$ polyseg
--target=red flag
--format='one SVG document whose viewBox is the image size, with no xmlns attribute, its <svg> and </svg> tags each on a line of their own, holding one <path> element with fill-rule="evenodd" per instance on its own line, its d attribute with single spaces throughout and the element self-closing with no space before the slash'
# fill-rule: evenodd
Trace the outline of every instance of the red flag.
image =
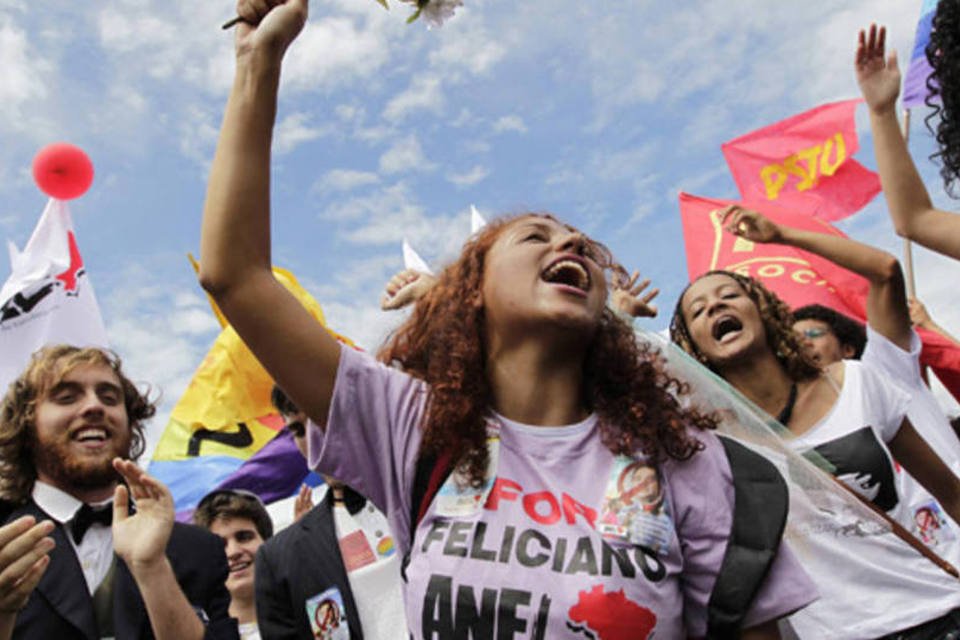
<svg viewBox="0 0 960 640">
<path fill-rule="evenodd" d="M 827 306 L 866 323 L 866 298 L 869 286 L 865 279 L 817 255 L 787 245 L 754 243 L 723 231 L 719 211 L 735 201 L 711 199 L 680 193 L 680 207 L 686 247 L 689 275 L 691 280 L 710 270 L 721 269 L 742 273 L 759 279 L 793 308 L 815 303 Z M 960 349 L 938 334 L 921 330 L 919 334 L 923 343 L 921 362 L 932 367 L 940 380 L 956 399 L 960 400 Z M 766 204 L 761 211 L 774 222 L 797 228 L 845 237 L 842 232 L 826 222 Z"/>
<path fill-rule="evenodd" d="M 721 147 L 744 201 L 762 209 L 772 204 L 813 215 L 827 221 L 839 220 L 861 209 L 881 191 L 879 176 L 852 159 L 859 146 L 854 117 L 855 107 L 862 100 L 856 99 L 823 105 L 729 141 Z"/>
</svg>

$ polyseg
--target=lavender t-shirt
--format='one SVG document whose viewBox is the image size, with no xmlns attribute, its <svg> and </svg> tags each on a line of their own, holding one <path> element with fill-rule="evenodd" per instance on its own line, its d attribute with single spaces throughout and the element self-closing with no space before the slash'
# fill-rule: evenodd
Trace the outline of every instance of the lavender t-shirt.
<svg viewBox="0 0 960 640">
<path fill-rule="evenodd" d="M 658 470 L 668 522 L 672 524 L 661 549 L 609 542 L 596 529 L 616 458 L 600 441 L 595 417 L 564 427 L 530 427 L 492 416 L 500 430 L 495 482 L 482 506 L 463 516 L 439 516 L 436 498 L 409 541 L 412 485 L 428 386 L 353 349 L 342 349 L 326 435 L 315 423 L 308 426 L 310 466 L 339 479 L 365 495 L 387 514 L 401 551 L 411 553 L 406 571 L 405 604 L 409 629 L 414 638 L 564 638 L 625 639 L 697 637 L 705 634 L 707 605 L 726 546 L 732 519 L 733 491 L 729 467 L 721 445 L 712 433 L 697 433 L 706 448 L 687 461 L 666 461 Z M 744 622 L 747 627 L 785 615 L 815 600 L 816 590 L 791 553 L 783 545 Z"/>
</svg>

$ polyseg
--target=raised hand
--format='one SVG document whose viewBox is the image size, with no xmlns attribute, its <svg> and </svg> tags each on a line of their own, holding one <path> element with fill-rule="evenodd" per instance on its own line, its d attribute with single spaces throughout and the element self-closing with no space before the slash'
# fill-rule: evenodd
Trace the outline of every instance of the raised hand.
<svg viewBox="0 0 960 640">
<path fill-rule="evenodd" d="M 386 310 L 393 310 L 402 308 L 420 299 L 433 287 L 437 280 L 435 276 L 410 269 L 406 269 L 394 275 L 386 285 L 381 301 L 381 309 Z"/>
<path fill-rule="evenodd" d="M 639 271 L 634 271 L 629 280 L 616 286 L 612 291 L 610 303 L 612 308 L 618 312 L 626 314 L 632 317 L 655 317 L 658 312 L 657 306 L 650 302 L 660 293 L 659 289 L 655 288 L 645 293 L 644 292 L 651 283 L 648 278 L 638 283 Z"/>
<path fill-rule="evenodd" d="M 309 486 L 305 484 L 302 484 L 294 503 L 294 521 L 298 521 L 312 509 L 314 505 L 312 499 L 312 492 Z"/>
<path fill-rule="evenodd" d="M 288 46 L 297 36 L 305 25 L 308 14 L 308 0 L 237 0 L 237 14 L 243 21 L 238 23 L 236 33 L 236 50 L 238 56 L 254 50 L 262 50 L 281 58 Z"/>
<path fill-rule="evenodd" d="M 782 241 L 782 233 L 778 225 L 771 221 L 759 212 L 747 209 L 739 205 L 729 205 L 721 211 L 721 222 L 728 232 L 748 240 L 761 243 L 776 243 Z"/>
<path fill-rule="evenodd" d="M 114 467 L 124 478 L 126 485 L 119 485 L 115 491 L 113 525 L 114 550 L 124 561 L 134 574 L 138 568 L 149 568 L 165 561 L 165 552 L 174 524 L 174 505 L 172 497 L 166 486 L 148 475 L 132 461 L 115 458 L 113 462 Z M 129 501 L 132 496 L 137 509 L 134 515 L 129 515 Z"/>
<path fill-rule="evenodd" d="M 55 527 L 54 521 L 46 520 L 37 523 L 33 516 L 24 516 L 0 528 L 0 616 L 13 615 L 25 606 L 33 590 L 39 582 L 50 562 L 48 554 L 55 546 L 54 540 L 49 537 Z"/>
<path fill-rule="evenodd" d="M 872 24 L 868 31 L 863 30 L 859 32 L 858 44 L 855 57 L 855 66 L 857 81 L 865 101 L 870 109 L 878 114 L 894 109 L 900 89 L 901 78 L 896 51 L 892 50 L 885 59 L 885 44 L 886 32 L 885 28 Z"/>
</svg>

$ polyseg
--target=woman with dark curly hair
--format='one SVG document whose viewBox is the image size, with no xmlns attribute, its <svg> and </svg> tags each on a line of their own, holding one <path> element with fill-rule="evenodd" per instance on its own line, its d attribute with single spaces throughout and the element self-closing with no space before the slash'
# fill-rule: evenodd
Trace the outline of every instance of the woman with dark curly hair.
<svg viewBox="0 0 960 640">
<path fill-rule="evenodd" d="M 895 52 L 885 57 L 885 28 L 872 25 L 868 31 L 860 30 L 855 60 L 857 80 L 869 110 L 875 153 L 884 194 L 897 233 L 945 255 L 960 259 L 960 216 L 934 207 L 909 152 L 897 118 L 896 103 L 900 90 L 901 76 Z M 960 127 L 956 119 L 960 110 L 960 0 L 941 0 L 938 5 L 927 53 L 933 71 L 928 83 L 941 98 L 942 105 L 937 112 L 941 118 L 935 134 L 941 149 L 933 155 L 942 162 L 941 174 L 948 192 L 953 194 L 956 181 L 960 174 Z"/>
<path fill-rule="evenodd" d="M 700 637 L 706 635 L 710 595 L 718 576 L 733 521 L 733 479 L 711 419 L 681 406 L 675 396 L 684 385 L 667 375 L 660 360 L 648 347 L 636 344 L 632 330 L 607 307 L 607 278 L 623 272 L 604 247 L 547 214 L 528 214 L 494 222 L 471 239 L 381 351 L 381 361 L 336 343 L 271 276 L 269 194 L 270 144 L 282 55 L 305 23 L 306 0 L 276 4 L 242 0 L 238 11 L 245 21 L 237 35 L 237 72 L 212 168 L 202 230 L 200 280 L 245 341 L 299 408 L 308 413 L 309 464 L 357 489 L 387 514 L 404 563 L 406 620 L 411 638 L 528 637 Z M 769 572 L 744 611 L 742 637 L 777 638 L 776 620 L 815 598 L 810 582 L 777 535 Z M 443 465 L 424 466 L 426 460 L 449 458 L 452 474 L 437 474 Z M 426 499 L 415 497 L 421 475 L 428 475 Z M 360 546 L 353 555 L 394 553 Z M 340 602 L 340 594 L 328 593 L 322 600 Z"/>
<path fill-rule="evenodd" d="M 960 481 L 917 433 L 905 415 L 911 397 L 882 374 L 856 361 L 843 360 L 819 369 L 805 349 L 801 337 L 793 328 L 795 320 L 786 304 L 754 278 L 734 272 L 711 271 L 695 280 L 679 298 L 669 327 L 673 341 L 788 429 L 791 448 L 816 461 L 857 494 L 901 523 L 910 525 L 910 510 L 902 498 L 893 458 L 921 483 L 954 520 L 960 520 Z M 875 558 L 838 556 L 831 576 L 812 575 L 821 592 L 821 599 L 789 619 L 803 637 L 872 638 L 920 625 L 950 624 L 949 629 L 960 631 L 960 617 L 940 619 L 960 605 L 960 589 L 910 592 L 901 576 L 910 574 L 911 566 L 897 566 L 893 578 L 882 552 Z M 845 604 L 844 592 L 853 589 L 873 588 L 877 602 L 896 602 L 896 607 L 882 606 L 880 615 L 869 615 Z M 927 559 L 916 553 L 915 560 L 924 570 L 932 567 Z M 837 554 L 833 548 L 815 550 L 815 554 Z M 921 634 L 896 637 L 921 638 L 947 636 Z"/>
</svg>

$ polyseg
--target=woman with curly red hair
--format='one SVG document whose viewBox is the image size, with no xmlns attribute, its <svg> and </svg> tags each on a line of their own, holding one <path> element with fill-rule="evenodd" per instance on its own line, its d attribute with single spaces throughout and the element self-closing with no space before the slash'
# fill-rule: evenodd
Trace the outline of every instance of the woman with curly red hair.
<svg viewBox="0 0 960 640">
<path fill-rule="evenodd" d="M 910 396 L 883 374 L 855 361 L 839 361 L 820 369 L 805 350 L 789 307 L 755 278 L 729 271 L 711 271 L 699 277 L 680 295 L 670 326 L 672 340 L 786 428 L 789 447 L 816 462 L 878 509 L 905 523 L 911 517 L 901 496 L 894 459 L 919 481 L 956 521 L 960 516 L 960 481 L 915 430 L 906 416 Z M 924 556 L 909 549 L 876 547 L 861 555 L 845 554 L 835 537 L 807 536 L 805 552 L 814 561 L 806 565 L 821 592 L 821 599 L 789 619 L 800 638 L 948 638 L 947 632 L 960 633 L 960 587 Z M 757 225 L 733 206 L 731 229 L 742 236 L 747 232 L 738 225 Z M 837 537 L 845 535 L 839 513 L 828 513 Z"/>
<path fill-rule="evenodd" d="M 237 45 L 237 73 L 211 173 L 202 231 L 200 280 L 244 340 L 295 403 L 312 418 L 308 431 L 310 465 L 356 488 L 387 514 L 404 562 L 406 618 L 412 638 L 522 637 L 703 637 L 734 518 L 732 472 L 710 418 L 681 406 L 676 397 L 684 385 L 667 375 L 659 358 L 607 306 L 607 278 L 623 272 L 603 246 L 548 215 L 528 214 L 490 224 L 471 240 L 383 348 L 380 361 L 335 342 L 272 277 L 269 235 L 269 159 L 281 58 L 306 19 L 306 0 L 264 3 L 242 0 Z M 809 581 L 775 531 L 775 543 L 733 626 L 741 637 L 777 638 L 776 620 L 816 597 Z M 356 543 L 344 563 L 394 550 Z M 423 475 L 429 476 L 425 501 L 415 497 Z M 340 593 L 323 593 L 318 601 L 344 603 Z M 447 458 L 453 473 L 437 474 L 444 466 L 424 462 Z"/>
</svg>

